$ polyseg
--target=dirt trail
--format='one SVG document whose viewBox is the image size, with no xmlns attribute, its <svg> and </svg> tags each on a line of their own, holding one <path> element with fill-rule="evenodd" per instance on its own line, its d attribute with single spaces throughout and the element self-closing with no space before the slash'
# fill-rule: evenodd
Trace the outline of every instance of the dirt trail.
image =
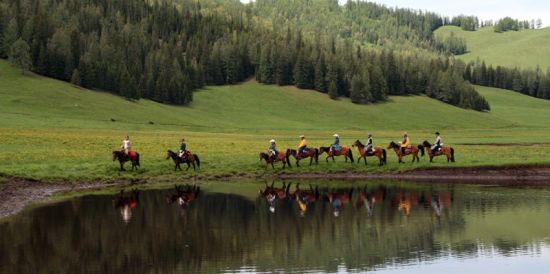
<svg viewBox="0 0 550 274">
<path fill-rule="evenodd" d="M 516 186 L 550 186 L 550 166 L 508 166 L 504 167 L 433 168 L 398 172 L 373 173 L 345 171 L 340 172 L 296 173 L 270 173 L 263 176 L 237 175 L 220 178 L 195 178 L 194 181 L 258 179 L 269 177 L 276 179 L 283 179 L 344 180 L 400 180 L 439 183 L 443 182 L 448 183 L 483 184 Z M 45 199 L 56 193 L 63 192 L 96 189 L 119 185 L 140 184 L 149 183 L 145 180 L 135 181 L 105 182 L 63 183 L 53 183 L 38 181 L 33 181 L 20 178 L 3 178 L 5 182 L 0 184 L 0 218 L 15 214 L 20 211 L 28 204 Z"/>
</svg>

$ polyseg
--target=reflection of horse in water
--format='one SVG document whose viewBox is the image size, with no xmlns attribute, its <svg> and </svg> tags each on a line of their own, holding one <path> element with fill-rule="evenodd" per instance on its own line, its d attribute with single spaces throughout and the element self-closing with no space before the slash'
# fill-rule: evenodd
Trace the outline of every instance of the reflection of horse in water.
<svg viewBox="0 0 550 274">
<path fill-rule="evenodd" d="M 288 198 L 291 196 L 289 190 L 292 183 L 289 183 L 287 186 L 285 182 L 283 182 L 282 188 L 278 188 L 274 187 L 274 181 L 269 187 L 266 181 L 265 185 L 265 189 L 259 191 L 260 195 L 260 196 L 265 197 L 269 205 L 269 210 L 273 213 L 275 213 L 275 207 L 277 200 L 283 200 Z"/>
<path fill-rule="evenodd" d="M 338 191 L 334 190 L 328 191 L 324 194 L 324 199 L 330 203 L 332 207 L 334 216 L 337 217 L 339 216 L 340 212 L 345 204 L 350 202 L 354 190 L 352 189 L 345 191 L 347 190 L 342 190 Z"/>
<path fill-rule="evenodd" d="M 422 193 L 421 198 L 422 199 L 420 199 L 423 204 L 425 208 L 432 207 L 436 216 L 440 217 L 442 213 L 444 207 L 449 207 L 452 203 L 454 199 L 454 193 L 451 191 L 450 193 L 446 193 L 440 194 L 436 192 L 434 193 L 430 192 Z"/>
<path fill-rule="evenodd" d="M 112 200 L 112 206 L 116 209 L 120 209 L 120 213 L 123 221 L 128 224 L 132 216 L 132 210 L 138 206 L 139 200 L 139 190 L 133 189 L 129 195 L 125 195 L 122 189 Z"/>
<path fill-rule="evenodd" d="M 188 185 L 183 186 L 181 185 L 175 185 L 174 188 L 175 192 L 165 197 L 167 203 L 170 204 L 177 202 L 182 210 L 182 214 L 185 214 L 185 211 L 189 204 L 195 200 L 199 195 L 200 191 L 200 187 L 193 185 L 194 186 Z"/>
<path fill-rule="evenodd" d="M 310 184 L 309 186 L 309 190 L 304 190 L 299 187 L 300 184 L 298 183 L 294 192 L 291 196 L 291 198 L 296 200 L 298 204 L 300 214 L 303 216 L 306 212 L 309 204 L 314 203 L 319 199 L 319 191 L 317 186 L 316 185 L 315 190 Z"/>
<path fill-rule="evenodd" d="M 400 191 L 393 196 L 392 204 L 397 205 L 398 211 L 402 212 L 404 216 L 409 216 L 413 205 L 417 205 L 419 201 L 419 198 L 417 194 L 413 193 L 407 193 Z"/>
<path fill-rule="evenodd" d="M 359 191 L 358 197 L 355 205 L 357 209 L 361 209 L 359 208 L 364 207 L 368 210 L 367 211 L 369 217 L 372 216 L 373 212 L 374 204 L 375 204 L 377 200 L 375 196 L 371 193 L 367 191 L 365 186 L 365 188 L 364 189 Z"/>
</svg>

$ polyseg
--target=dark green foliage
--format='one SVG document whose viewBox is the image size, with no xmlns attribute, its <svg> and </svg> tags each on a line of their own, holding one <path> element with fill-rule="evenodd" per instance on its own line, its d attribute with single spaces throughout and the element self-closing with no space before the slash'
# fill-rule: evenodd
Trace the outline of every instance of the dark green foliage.
<svg viewBox="0 0 550 274">
<path fill-rule="evenodd" d="M 440 50 L 441 52 L 450 54 L 459 55 L 463 54 L 467 52 L 467 46 L 466 42 L 464 38 L 457 37 L 452 31 L 450 35 L 441 41 L 437 41 L 436 44 L 436 48 Z"/>
<path fill-rule="evenodd" d="M 443 19 L 436 14 L 404 9 L 391 9 L 371 2 L 351 1 L 341 7 L 336 0 L 295 1 L 291 0 L 258 0 L 254 5 L 244 5 L 237 1 L 191 0 L 163 1 L 125 0 L 94 0 L 82 2 L 71 0 L 49 1 L 19 0 L 17 5 L 0 5 L 0 15 L 8 15 L 0 18 L 0 58 L 20 36 L 28 43 L 31 63 L 35 72 L 90 88 L 101 89 L 132 99 L 146 98 L 165 103 L 188 104 L 192 99 L 192 91 L 207 85 L 236 84 L 254 75 L 258 82 L 269 84 L 290 85 L 329 93 L 329 97 L 351 96 L 354 102 L 363 103 L 383 101 L 390 95 L 418 94 L 426 91 L 430 76 L 447 70 L 448 65 L 432 66 L 427 54 L 417 55 L 418 49 L 434 50 L 433 31 L 443 24 Z M 457 53 L 465 50 L 465 44 L 451 36 L 443 46 L 445 52 Z M 447 100 L 450 90 L 435 88 L 438 99 L 467 108 L 475 108 L 457 100 Z M 379 51 L 379 47 L 361 46 L 366 43 L 376 44 L 393 50 Z M 455 86 L 468 85 L 460 78 L 455 81 Z"/>
<path fill-rule="evenodd" d="M 9 57 L 10 62 L 17 66 L 21 68 L 23 74 L 26 71 L 30 70 L 31 66 L 30 48 L 28 44 L 21 38 L 14 42 L 10 48 Z"/>
<path fill-rule="evenodd" d="M 475 31 L 479 26 L 479 20 L 477 17 L 473 16 L 469 16 L 459 15 L 461 16 L 454 17 L 449 21 L 451 22 L 445 22 L 451 25 L 457 26 L 464 30 L 469 31 Z"/>
<path fill-rule="evenodd" d="M 521 29 L 528 29 L 530 28 L 529 23 L 525 24 L 525 23 L 516 19 L 512 19 L 511 17 L 506 17 L 497 21 L 495 25 L 494 26 L 494 31 L 496 32 L 517 31 Z"/>
</svg>

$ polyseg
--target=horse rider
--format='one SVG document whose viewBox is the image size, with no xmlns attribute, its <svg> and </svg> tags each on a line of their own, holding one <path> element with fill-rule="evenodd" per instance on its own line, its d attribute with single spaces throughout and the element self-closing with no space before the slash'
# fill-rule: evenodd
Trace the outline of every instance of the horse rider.
<svg viewBox="0 0 550 274">
<path fill-rule="evenodd" d="M 400 142 L 401 150 L 401 154 L 404 155 L 405 155 L 406 149 L 411 145 L 410 138 L 408 136 L 407 132 L 404 132 L 403 139 L 403 140 L 404 141 Z"/>
<path fill-rule="evenodd" d="M 439 151 L 442 145 L 442 140 L 439 132 L 435 132 L 436 138 L 434 143 L 431 148 L 432 152 L 432 154 L 434 154 L 438 151 Z"/>
<path fill-rule="evenodd" d="M 340 142 L 339 136 L 338 134 L 334 134 L 333 137 L 335 138 L 333 144 L 332 144 L 330 149 L 331 151 L 331 153 L 336 152 L 338 152 L 340 150 L 340 146 L 339 142 Z"/>
<path fill-rule="evenodd" d="M 371 133 L 368 133 L 368 139 L 365 150 L 367 154 L 370 154 L 374 152 L 374 146 L 373 142 L 372 135 Z"/>
<path fill-rule="evenodd" d="M 182 158 L 186 157 L 186 156 L 188 152 L 186 145 L 185 140 L 183 137 L 180 142 L 180 148 L 178 154 L 179 157 Z"/>
<path fill-rule="evenodd" d="M 278 152 L 276 148 L 276 143 L 274 139 L 271 139 L 270 141 L 270 145 L 268 149 L 269 155 L 273 161 L 274 160 L 277 158 Z"/>
<path fill-rule="evenodd" d="M 307 152 L 307 143 L 306 139 L 304 135 L 300 135 L 300 140 L 301 140 L 298 147 L 299 147 L 298 150 L 299 155 L 304 154 Z"/>
<path fill-rule="evenodd" d="M 122 141 L 121 148 L 125 155 L 129 155 L 130 150 L 131 152 L 131 147 L 132 145 L 129 136 L 125 136 L 124 140 Z"/>
</svg>

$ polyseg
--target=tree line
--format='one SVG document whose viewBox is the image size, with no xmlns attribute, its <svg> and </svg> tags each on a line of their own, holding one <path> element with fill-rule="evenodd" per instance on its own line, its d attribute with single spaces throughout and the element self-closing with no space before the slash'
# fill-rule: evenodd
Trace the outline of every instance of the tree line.
<svg viewBox="0 0 550 274">
<path fill-rule="evenodd" d="M 253 76 L 261 83 L 289 85 L 326 92 L 333 100 L 343 95 L 358 104 L 384 101 L 388 95 L 427 94 L 442 101 L 465 108 L 489 110 L 488 104 L 448 61 L 442 63 L 438 58 L 401 48 L 374 48 L 358 43 L 368 38 L 357 38 L 372 32 L 385 41 L 405 39 L 422 42 L 430 48 L 432 31 L 441 24 L 441 18 L 433 14 L 402 10 L 389 9 L 375 4 L 351 1 L 341 7 L 336 0 L 315 0 L 305 4 L 300 1 L 275 1 L 261 0 L 251 5 L 244 5 L 237 2 L 219 3 L 212 1 L 179 0 L 171 2 L 136 0 L 88 0 L 10 0 L 0 4 L 0 57 L 7 57 L 21 65 L 27 64 L 32 71 L 89 88 L 105 90 L 131 99 L 145 98 L 172 104 L 189 104 L 192 100 L 193 91 L 207 85 L 235 84 Z M 307 7 L 350 16 L 350 21 L 336 18 L 327 32 L 319 32 L 299 16 L 312 12 Z M 274 27 L 268 22 L 276 22 L 280 17 L 267 14 L 270 9 L 291 3 L 300 3 L 301 13 L 289 13 L 285 15 L 289 20 Z M 395 33 L 375 26 L 388 21 L 399 27 Z M 338 24 L 351 26 L 349 33 L 336 32 Z M 369 21 L 373 30 L 359 27 L 361 20 Z M 448 84 L 435 78 L 434 74 L 453 80 Z"/>
<path fill-rule="evenodd" d="M 484 61 L 469 62 L 464 69 L 464 78 L 473 83 L 479 85 L 511 90 L 525 94 L 534 97 L 545 99 L 550 99 L 550 68 L 547 72 L 543 72 L 539 67 L 531 69 L 508 68 L 501 66 L 494 67 L 491 65 L 487 66 Z"/>
</svg>

